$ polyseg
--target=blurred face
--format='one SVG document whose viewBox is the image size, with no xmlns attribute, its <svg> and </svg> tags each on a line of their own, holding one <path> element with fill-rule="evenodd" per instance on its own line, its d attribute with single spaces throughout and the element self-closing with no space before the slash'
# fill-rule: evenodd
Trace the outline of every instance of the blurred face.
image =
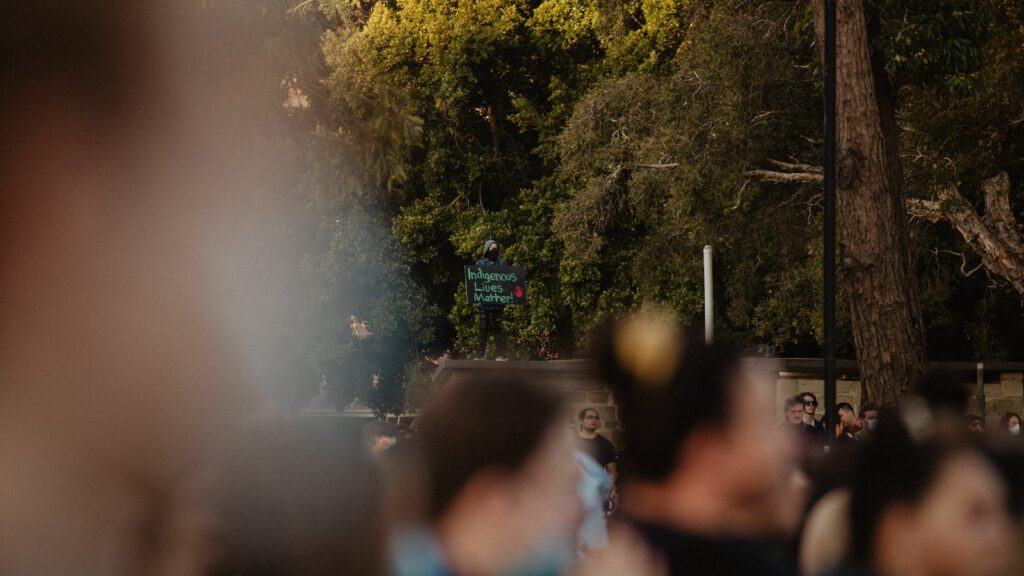
<svg viewBox="0 0 1024 576">
<path fill-rule="evenodd" d="M 857 419 L 855 414 L 852 410 L 839 410 L 840 421 L 843 427 L 848 428 L 854 425 Z"/>
<path fill-rule="evenodd" d="M 1011 550 L 1013 531 L 1005 508 L 1006 490 L 1001 479 L 989 463 L 975 454 L 966 452 L 950 457 L 942 466 L 935 482 L 917 508 L 910 522 L 907 548 L 924 576 L 983 576 L 1003 572 Z"/>
<path fill-rule="evenodd" d="M 818 403 L 815 397 L 811 395 L 806 395 L 802 397 L 803 405 L 804 412 L 809 415 L 814 415 L 817 409 Z"/>
<path fill-rule="evenodd" d="M 787 421 L 791 424 L 798 424 L 802 422 L 803 415 L 804 411 L 803 407 L 799 404 L 794 404 L 787 409 L 786 412 Z"/>
<path fill-rule="evenodd" d="M 512 503 L 504 517 L 499 519 L 507 531 L 505 549 L 509 554 L 508 563 L 515 564 L 550 549 L 552 545 L 571 541 L 574 536 L 582 514 L 582 508 L 576 492 L 580 474 L 574 454 L 575 439 L 560 426 L 552 430 L 546 443 L 514 478 L 509 487 Z"/>
<path fill-rule="evenodd" d="M 861 422 L 861 427 L 869 430 L 874 429 L 877 423 L 879 416 L 877 410 L 869 410 L 864 413 L 863 419 L 862 417 Z"/>
<path fill-rule="evenodd" d="M 791 493 L 792 473 L 795 469 L 796 441 L 790 431 L 777 425 L 773 417 L 775 397 L 774 381 L 764 374 L 742 367 L 737 374 L 733 392 L 732 409 L 725 441 L 721 449 L 720 469 L 717 473 L 721 487 L 733 501 L 755 509 L 764 509 L 765 523 L 778 524 L 777 519 L 768 517 L 779 511 L 775 506 Z M 797 405 L 793 407 L 797 423 L 801 418 L 802 406 Z"/>
<path fill-rule="evenodd" d="M 581 427 L 583 431 L 594 432 L 598 430 L 601 424 L 600 414 L 595 410 L 588 410 L 584 415 L 581 421 Z"/>
<path fill-rule="evenodd" d="M 1021 423 L 1020 419 L 1016 416 L 1011 416 L 1008 420 L 1007 424 L 1007 428 L 1010 433 L 1014 435 L 1019 435 L 1021 431 Z"/>
<path fill-rule="evenodd" d="M 0 359 L 6 408 L 50 433 L 53 444 L 73 439 L 78 448 L 108 462 L 110 470 L 131 470 L 133 475 L 174 479 L 193 466 L 210 438 L 216 438 L 231 415 L 232 397 L 243 397 L 248 368 L 241 367 L 242 339 L 257 332 L 243 329 L 244 316 L 232 308 L 230 295 L 257 292 L 235 282 L 247 268 L 226 236 L 241 233 L 240 201 L 232 205 L 229 181 L 233 168 L 255 172 L 251 166 L 273 164 L 248 157 L 243 168 L 222 154 L 237 149 L 208 135 L 228 135 L 193 103 L 194 60 L 179 47 L 201 45 L 201 33 L 184 31 L 185 10 L 163 9 L 175 3 L 139 2 L 160 6 L 161 26 L 145 33 L 154 43 L 136 46 L 140 66 L 157 72 L 143 84 L 124 88 L 139 97 L 115 117 L 96 116 L 72 96 L 60 98 L 65 80 L 50 77 L 38 90 L 47 95 L 24 121 L 29 128 L 15 136 L 20 144 L 18 168 L 1 196 L 13 196 L 0 210 Z M 134 23 L 149 28 L 148 20 Z"/>
</svg>

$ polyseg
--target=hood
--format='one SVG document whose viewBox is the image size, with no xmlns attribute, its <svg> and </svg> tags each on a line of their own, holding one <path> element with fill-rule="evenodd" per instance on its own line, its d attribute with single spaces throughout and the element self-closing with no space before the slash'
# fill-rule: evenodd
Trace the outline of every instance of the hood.
<svg viewBox="0 0 1024 576">
<path fill-rule="evenodd" d="M 487 252 L 491 245 L 498 243 L 494 240 L 486 240 L 483 245 L 483 255 L 486 257 Z"/>
</svg>

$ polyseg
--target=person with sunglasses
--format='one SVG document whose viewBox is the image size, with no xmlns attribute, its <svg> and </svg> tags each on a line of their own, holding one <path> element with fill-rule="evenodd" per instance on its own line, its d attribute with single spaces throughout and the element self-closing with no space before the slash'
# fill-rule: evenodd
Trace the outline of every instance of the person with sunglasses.
<svg viewBox="0 0 1024 576">
<path fill-rule="evenodd" d="M 814 417 L 818 407 L 818 401 L 815 395 L 808 391 L 799 394 L 803 405 L 803 412 L 802 419 L 807 431 L 808 435 L 823 442 L 825 437 L 825 428 L 823 422 Z"/>
</svg>

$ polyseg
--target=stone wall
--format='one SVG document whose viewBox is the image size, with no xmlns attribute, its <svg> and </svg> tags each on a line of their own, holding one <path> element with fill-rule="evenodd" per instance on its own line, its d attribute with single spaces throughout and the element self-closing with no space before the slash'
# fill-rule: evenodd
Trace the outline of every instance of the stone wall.
<svg viewBox="0 0 1024 576">
<path fill-rule="evenodd" d="M 443 386 L 446 381 L 453 378 L 470 377 L 475 373 L 492 370 L 514 370 L 523 373 L 529 378 L 560 389 L 565 395 L 568 405 L 565 419 L 567 426 L 578 429 L 577 415 L 583 408 L 595 408 L 600 413 L 602 426 L 599 433 L 611 440 L 619 450 L 623 447 L 618 408 L 607 386 L 593 373 L 590 362 L 586 360 L 558 360 L 538 362 L 520 361 L 497 362 L 462 360 L 447 360 L 439 368 L 433 378 L 435 386 Z"/>
<path fill-rule="evenodd" d="M 623 449 L 621 423 L 613 395 L 592 370 L 588 360 L 560 360 L 540 362 L 517 361 L 499 362 L 448 360 L 440 366 L 434 376 L 434 385 L 443 385 L 449 378 L 470 377 L 476 372 L 494 370 L 518 370 L 531 378 L 562 390 L 568 399 L 569 408 L 565 422 L 574 429 L 578 427 L 577 414 L 584 408 L 596 408 L 601 415 L 602 427 L 599 432 L 613 442 L 618 449 Z M 820 418 L 824 412 L 824 383 L 820 373 L 821 361 L 812 359 L 784 359 L 780 360 L 754 360 L 754 369 L 769 371 L 776 382 L 777 416 L 779 422 L 783 421 L 783 404 L 786 398 L 805 391 L 814 393 L 821 404 L 816 415 Z M 986 413 L 991 424 L 996 422 L 1007 411 L 1024 412 L 1024 364 L 1003 363 L 986 370 L 984 388 L 986 396 Z M 855 363 L 846 360 L 839 363 L 837 378 L 837 403 L 846 402 L 860 410 L 861 385 L 857 378 Z M 957 370 L 970 383 L 972 412 L 974 405 L 974 396 L 977 392 L 971 363 L 936 363 L 936 368 Z"/>
<path fill-rule="evenodd" d="M 986 412 L 986 419 L 991 423 L 997 422 L 1005 412 L 1014 412 L 1021 414 L 1024 410 L 1024 372 L 1001 372 L 987 377 L 984 385 Z M 777 407 L 780 422 L 783 418 L 784 403 L 786 398 L 807 391 L 815 394 L 821 404 L 816 415 L 820 418 L 824 412 L 824 379 L 809 377 L 782 377 L 776 379 Z M 856 380 L 836 380 L 837 404 L 844 402 L 851 404 L 856 410 L 860 410 L 861 384 Z M 965 383 L 969 383 L 970 396 L 969 407 L 972 414 L 977 414 L 975 399 L 977 392 L 976 380 L 965 379 Z"/>
</svg>

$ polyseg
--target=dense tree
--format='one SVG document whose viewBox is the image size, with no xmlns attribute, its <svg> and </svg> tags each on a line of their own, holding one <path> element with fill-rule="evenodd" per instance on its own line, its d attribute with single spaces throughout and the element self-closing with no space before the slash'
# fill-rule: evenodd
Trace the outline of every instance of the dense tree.
<svg viewBox="0 0 1024 576">
<path fill-rule="evenodd" d="M 559 141 L 562 162 L 558 173 L 574 183 L 574 194 L 561 205 L 556 230 L 568 247 L 562 266 L 564 291 L 582 333 L 603 315 L 620 312 L 648 299 L 666 302 L 687 318 L 702 311 L 701 250 L 706 243 L 715 246 L 724 311 L 719 317 L 720 333 L 746 344 L 760 340 L 777 350 L 813 334 L 815 309 L 820 309 L 817 235 L 820 220 L 815 195 L 810 187 L 765 185 L 744 175 L 750 166 L 814 153 L 820 103 L 815 93 L 813 72 L 805 66 L 811 46 L 808 28 L 779 25 L 800 17 L 794 5 L 770 4 L 739 11 L 727 8 L 692 14 L 684 51 L 674 56 L 671 75 L 633 74 L 607 81 L 582 99 Z"/>
<path fill-rule="evenodd" d="M 289 340 L 313 390 L 323 376 L 339 405 L 358 395 L 382 412 L 402 408 L 401 392 L 423 376 L 426 357 L 470 352 L 475 335 L 474 311 L 464 300 L 460 271 L 490 237 L 506 243 L 506 256 L 528 270 L 530 305 L 508 311 L 507 326 L 517 358 L 573 356 L 597 321 L 649 301 L 665 302 L 687 319 L 701 312 L 700 249 L 710 243 L 716 251 L 719 334 L 743 346 L 783 354 L 818 355 L 821 337 L 821 80 L 813 1 L 724 3 L 681 0 L 393 0 L 301 2 L 284 14 L 317 29 L 322 57 L 307 58 L 279 89 L 297 87 L 308 104 L 288 111 L 289 120 L 305 132 L 290 148 L 306 171 L 293 179 L 305 203 L 304 222 L 293 241 L 304 249 L 298 273 L 314 286 L 293 302 L 303 320 Z M 864 141 L 846 139 L 848 152 L 881 146 L 844 190 L 843 247 L 843 267 L 840 354 L 853 354 L 855 341 L 869 381 L 869 398 L 891 403 L 924 362 L 923 331 L 928 331 L 928 355 L 1010 357 L 1024 353 L 1018 300 L 1014 300 L 1014 235 L 1021 191 L 1021 16 L 1013 1 L 841 1 L 865 17 L 857 38 L 862 93 L 875 107 Z M 911 198 L 910 242 L 886 247 L 878 239 L 907 237 L 901 194 Z M 848 192 L 874 177 L 872 200 L 857 201 Z M 850 230 L 867 206 L 877 210 L 874 227 Z M 870 347 L 858 331 L 889 333 Z M 351 316 L 374 335 L 361 339 Z M 1000 242 L 979 243 L 986 231 Z M 897 274 L 885 281 L 878 268 Z"/>
</svg>

